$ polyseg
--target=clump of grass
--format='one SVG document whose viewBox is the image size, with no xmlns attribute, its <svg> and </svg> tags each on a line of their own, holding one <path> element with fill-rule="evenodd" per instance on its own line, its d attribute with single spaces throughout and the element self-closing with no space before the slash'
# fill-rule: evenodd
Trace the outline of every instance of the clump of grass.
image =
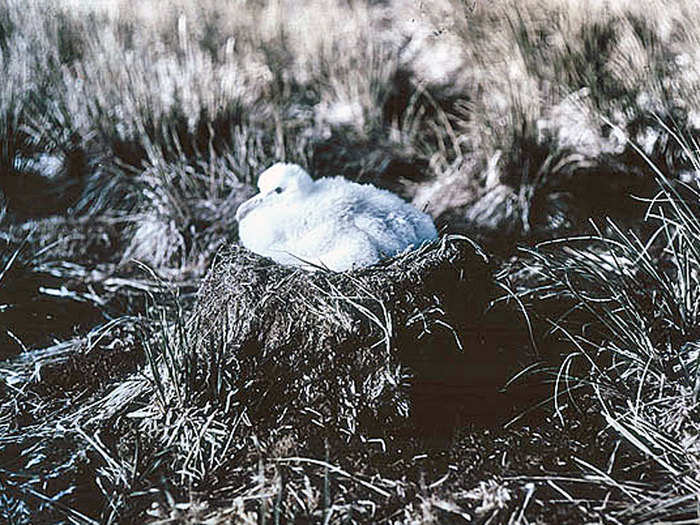
<svg viewBox="0 0 700 525">
<path fill-rule="evenodd" d="M 444 133 L 452 129 L 451 148 L 436 151 L 430 163 L 437 179 L 419 194 L 419 202 L 466 232 L 486 233 L 484 240 L 497 247 L 499 233 L 489 232 L 489 220 L 514 233 L 513 238 L 528 241 L 574 232 L 588 231 L 587 218 L 615 207 L 615 219 L 628 225 L 641 219 L 628 194 L 651 197 L 654 191 L 654 174 L 627 143 L 627 138 L 649 142 L 649 153 L 672 176 L 689 167 L 682 150 L 659 122 L 649 116 L 650 110 L 664 115 L 666 126 L 679 125 L 688 136 L 696 136 L 696 127 L 686 119 L 694 105 L 695 75 L 689 71 L 686 50 L 696 47 L 684 17 L 690 4 L 680 1 L 651 21 L 632 3 L 602 4 L 585 12 L 569 2 L 514 4 L 508 2 L 482 7 L 463 2 L 446 1 L 410 9 L 404 23 L 417 30 L 413 40 L 421 42 L 428 56 L 446 44 L 461 67 L 445 68 L 438 82 L 428 73 L 422 73 L 422 60 L 415 58 L 413 74 L 435 89 L 442 84 L 460 87 L 458 101 L 444 108 L 450 126 L 442 125 Z M 597 199 L 585 193 L 591 187 L 599 188 L 598 196 L 612 196 L 598 209 L 587 207 Z M 615 123 L 615 130 L 600 119 L 601 115 Z M 481 208 L 503 210 L 499 213 L 483 212 Z M 461 16 L 446 18 L 448 12 L 459 12 Z M 436 58 L 431 64 L 437 69 L 440 63 Z"/>
<path fill-rule="evenodd" d="M 696 410 L 698 387 L 696 339 L 700 333 L 698 287 L 700 215 L 697 207 L 698 189 L 695 185 L 672 181 L 656 170 L 661 191 L 650 203 L 646 219 L 655 227 L 648 236 L 640 237 L 631 231 L 625 232 L 609 221 L 607 230 L 613 233 L 543 243 L 530 253 L 533 268 L 540 276 L 535 295 L 538 301 L 555 301 L 558 316 L 546 315 L 552 331 L 560 340 L 563 361 L 557 374 L 556 389 L 567 393 L 557 405 L 557 412 L 563 419 L 578 404 L 576 400 L 589 393 L 605 422 L 604 428 L 645 458 L 644 467 L 650 483 L 647 493 L 639 493 L 644 502 L 629 494 L 635 505 L 624 505 L 613 512 L 621 520 L 644 520 L 697 517 L 693 494 L 697 492 L 696 451 L 688 439 L 697 432 Z M 683 146 L 695 165 L 698 161 L 687 147 Z M 625 472 L 618 474 L 624 482 Z"/>
</svg>

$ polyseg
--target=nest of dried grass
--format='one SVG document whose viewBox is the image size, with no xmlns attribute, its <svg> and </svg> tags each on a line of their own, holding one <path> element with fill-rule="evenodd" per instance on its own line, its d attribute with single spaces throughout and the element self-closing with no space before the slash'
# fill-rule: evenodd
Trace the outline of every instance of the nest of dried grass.
<svg viewBox="0 0 700 525">
<path fill-rule="evenodd" d="M 222 377 L 221 370 L 234 371 L 230 380 L 236 383 L 228 388 L 247 408 L 250 419 L 264 425 L 278 426 L 287 414 L 301 415 L 311 423 L 354 434 L 359 425 L 372 434 L 407 420 L 419 389 L 410 389 L 411 384 L 437 384 L 448 389 L 457 385 L 487 389 L 487 396 L 503 375 L 502 358 L 494 352 L 484 352 L 476 331 L 493 294 L 489 263 L 481 249 L 466 237 L 448 236 L 439 241 L 374 266 L 353 272 L 335 273 L 323 271 L 311 272 L 284 267 L 236 246 L 218 258 L 199 290 L 199 299 L 195 310 L 194 331 L 198 338 L 194 354 L 201 377 L 209 383 Z M 225 349 L 215 361 L 213 348 Z"/>
</svg>

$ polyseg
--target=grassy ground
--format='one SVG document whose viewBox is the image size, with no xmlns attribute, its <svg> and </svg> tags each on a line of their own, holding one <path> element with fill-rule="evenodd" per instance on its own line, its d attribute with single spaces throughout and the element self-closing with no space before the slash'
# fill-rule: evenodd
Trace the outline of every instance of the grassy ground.
<svg viewBox="0 0 700 525">
<path fill-rule="evenodd" d="M 10 523 L 610 523 L 692 523 L 699 517 L 700 243 L 697 136 L 700 129 L 700 4 L 692 0 L 645 2 L 503 1 L 368 2 L 329 0 L 286 2 L 8 0 L 0 6 L 0 519 Z M 257 260 L 236 250 L 235 208 L 253 193 L 255 178 L 267 165 L 280 160 L 302 164 L 316 176 L 339 174 L 393 190 L 431 214 L 442 229 L 476 238 L 490 256 L 458 273 L 449 248 L 435 246 L 357 278 L 318 277 L 319 298 L 280 269 L 269 281 L 296 291 L 295 324 L 264 310 L 204 333 L 208 300 L 220 289 L 232 294 L 222 311 L 237 305 L 236 274 L 258 279 Z M 445 374 L 474 368 L 473 362 L 448 352 L 439 336 L 415 346 L 443 365 L 428 369 L 400 352 L 417 319 L 405 313 L 429 303 L 446 311 L 467 352 L 501 364 L 504 370 L 445 387 Z M 343 319 L 329 332 L 317 332 L 307 321 L 327 308 L 339 315 L 348 304 L 362 313 L 358 340 Z M 220 287 L 215 278 L 232 245 L 235 263 Z M 282 351 L 283 370 L 261 351 Z M 394 285 L 406 302 L 384 296 Z M 245 335 L 237 322 L 260 333 Z M 501 392 L 506 372 L 515 377 Z"/>
</svg>

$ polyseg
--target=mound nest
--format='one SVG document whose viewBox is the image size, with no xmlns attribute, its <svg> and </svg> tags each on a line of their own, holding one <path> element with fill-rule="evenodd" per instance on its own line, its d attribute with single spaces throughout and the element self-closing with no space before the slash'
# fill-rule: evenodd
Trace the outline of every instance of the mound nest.
<svg viewBox="0 0 700 525">
<path fill-rule="evenodd" d="M 289 421 L 288 416 L 306 418 L 308 423 L 353 434 L 359 429 L 375 435 L 390 426 L 399 425 L 441 407 L 437 417 L 443 418 L 446 399 L 455 400 L 468 391 L 468 403 L 479 405 L 493 394 L 504 378 L 503 356 L 492 347 L 484 345 L 481 331 L 483 316 L 494 293 L 489 263 L 480 248 L 464 236 L 448 236 L 434 243 L 369 268 L 344 273 L 312 272 L 283 267 L 235 245 L 217 260 L 200 288 L 194 321 L 196 367 L 206 383 L 232 381 L 226 390 L 234 393 L 235 401 L 243 404 L 254 424 L 277 426 Z"/>
</svg>

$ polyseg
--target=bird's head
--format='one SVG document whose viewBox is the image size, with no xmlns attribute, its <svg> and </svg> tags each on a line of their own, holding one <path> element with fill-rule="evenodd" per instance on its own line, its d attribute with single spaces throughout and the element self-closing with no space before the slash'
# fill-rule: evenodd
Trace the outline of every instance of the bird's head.
<svg viewBox="0 0 700 525">
<path fill-rule="evenodd" d="M 294 164 L 276 163 L 261 174 L 258 180 L 258 187 L 261 193 L 267 193 L 274 192 L 278 193 L 290 191 L 306 191 L 313 182 L 311 177 L 301 166 Z"/>
<path fill-rule="evenodd" d="M 313 179 L 303 168 L 295 164 L 276 163 L 261 174 L 258 179 L 258 187 L 261 192 L 240 205 L 236 213 L 236 220 L 239 222 L 254 209 L 264 205 L 272 205 L 281 203 L 291 196 L 304 194 L 310 191 L 313 184 Z"/>
</svg>

